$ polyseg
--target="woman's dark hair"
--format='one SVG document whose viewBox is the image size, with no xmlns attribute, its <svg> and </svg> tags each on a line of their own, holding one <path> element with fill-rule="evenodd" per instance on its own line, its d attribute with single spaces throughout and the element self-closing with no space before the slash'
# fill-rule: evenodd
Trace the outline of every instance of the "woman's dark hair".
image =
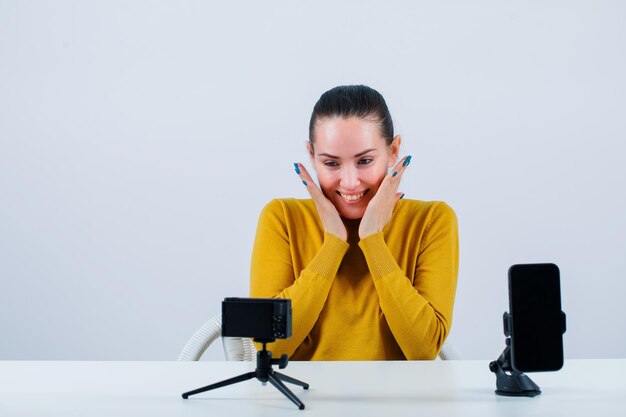
<svg viewBox="0 0 626 417">
<path fill-rule="evenodd" d="M 318 120 L 322 118 L 343 117 L 341 118 L 356 117 L 371 120 L 379 123 L 380 131 L 387 144 L 390 145 L 394 136 L 393 122 L 389 111 L 383 96 L 377 91 L 364 85 L 348 85 L 336 87 L 323 93 L 315 105 L 311 117 L 309 127 L 309 141 L 313 145 L 314 139 L 315 127 Z"/>
</svg>

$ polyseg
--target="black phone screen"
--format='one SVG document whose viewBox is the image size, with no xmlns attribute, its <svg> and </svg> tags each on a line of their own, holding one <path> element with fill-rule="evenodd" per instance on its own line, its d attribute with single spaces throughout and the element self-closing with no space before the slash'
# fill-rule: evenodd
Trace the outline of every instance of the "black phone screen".
<svg viewBox="0 0 626 417">
<path fill-rule="evenodd" d="M 553 264 L 527 264 L 523 265 L 513 265 L 509 270 L 509 288 L 511 323 L 511 363 L 513 368 L 521 372 L 553 371 L 561 369 L 563 365 L 563 337 L 564 323 L 561 308 L 560 283 L 560 276 L 558 267 Z"/>
</svg>

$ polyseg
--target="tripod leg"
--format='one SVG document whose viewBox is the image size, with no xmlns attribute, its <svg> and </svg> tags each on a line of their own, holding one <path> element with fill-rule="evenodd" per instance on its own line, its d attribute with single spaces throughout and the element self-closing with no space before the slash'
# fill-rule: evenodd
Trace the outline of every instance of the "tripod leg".
<svg viewBox="0 0 626 417">
<path fill-rule="evenodd" d="M 245 381 L 256 377 L 256 372 L 250 372 L 226 380 L 203 387 L 182 394 L 183 399 L 187 399 L 189 396 L 204 392 L 236 383 Z"/>
<path fill-rule="evenodd" d="M 269 382 L 277 388 L 281 392 L 293 402 L 297 405 L 300 410 L 303 410 L 305 407 L 304 403 L 301 402 L 298 397 L 289 390 L 278 378 L 271 374 L 269 374 L 268 377 Z"/>
<path fill-rule="evenodd" d="M 286 382 L 303 387 L 305 389 L 309 389 L 309 384 L 298 380 L 289 376 L 283 374 L 278 372 L 274 372 L 274 375 L 279 379 L 284 382 Z"/>
</svg>

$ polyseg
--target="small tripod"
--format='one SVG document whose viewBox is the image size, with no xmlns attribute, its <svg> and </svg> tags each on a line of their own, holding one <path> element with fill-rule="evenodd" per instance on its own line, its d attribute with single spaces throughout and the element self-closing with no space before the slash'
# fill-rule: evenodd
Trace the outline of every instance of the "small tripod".
<svg viewBox="0 0 626 417">
<path fill-rule="evenodd" d="M 286 382 L 300 386 L 306 389 L 310 388 L 308 384 L 283 374 L 276 372 L 272 369 L 272 364 L 278 364 L 280 369 L 286 368 L 288 364 L 288 356 L 285 354 L 281 355 L 280 359 L 272 359 L 272 353 L 266 349 L 266 344 L 276 341 L 273 339 L 254 339 L 255 342 L 263 343 L 263 347 L 261 351 L 257 352 L 257 364 L 255 372 L 250 372 L 216 383 L 181 394 L 186 400 L 189 396 L 204 392 L 229 385 L 245 381 L 256 377 L 260 381 L 265 385 L 268 381 L 273 385 L 288 398 L 297 405 L 300 410 L 304 410 L 305 406 L 296 395 L 292 393 L 289 389 L 283 382 Z"/>
</svg>

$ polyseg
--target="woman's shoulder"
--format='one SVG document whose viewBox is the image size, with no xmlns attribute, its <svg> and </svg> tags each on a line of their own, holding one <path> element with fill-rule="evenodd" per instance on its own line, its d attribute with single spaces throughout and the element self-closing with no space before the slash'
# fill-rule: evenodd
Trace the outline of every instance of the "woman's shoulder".
<svg viewBox="0 0 626 417">
<path fill-rule="evenodd" d="M 455 219 L 456 215 L 452 207 L 443 201 L 429 201 L 406 199 L 402 199 L 398 201 L 397 212 L 396 214 L 401 217 L 416 219 L 421 219 L 425 221 L 429 221 L 434 218 L 446 218 Z"/>
<path fill-rule="evenodd" d="M 398 201 L 398 205 L 402 205 L 411 210 L 431 210 L 435 209 L 444 210 L 452 210 L 449 204 L 443 201 L 431 201 L 408 199 L 402 199 Z"/>
<path fill-rule="evenodd" d="M 263 209 L 262 214 L 269 215 L 280 216 L 284 218 L 299 217 L 315 217 L 317 214 L 313 199 L 278 198 L 275 198 L 268 202 Z"/>
</svg>

